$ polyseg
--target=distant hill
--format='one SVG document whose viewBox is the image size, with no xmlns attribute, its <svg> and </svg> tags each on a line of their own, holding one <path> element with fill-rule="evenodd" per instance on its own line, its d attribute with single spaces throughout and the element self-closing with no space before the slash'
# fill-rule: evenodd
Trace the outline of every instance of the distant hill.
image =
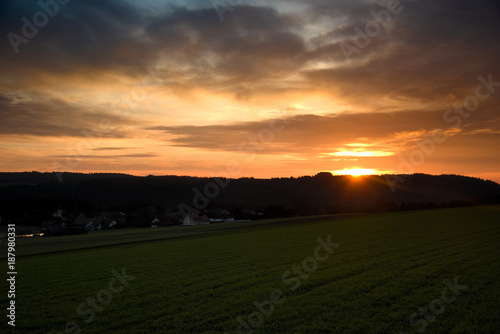
<svg viewBox="0 0 500 334">
<path fill-rule="evenodd" d="M 443 175 L 437 176 L 421 174 L 401 175 L 394 191 L 388 186 L 386 176 L 370 176 L 355 178 L 348 176 L 334 176 L 328 173 L 292 178 L 255 179 L 249 178 L 215 180 L 208 178 L 177 176 L 154 176 L 140 177 L 122 174 L 96 174 L 64 173 L 58 176 L 54 173 L 25 172 L 21 173 L 0 173 L 0 217 L 43 217 L 60 208 L 72 213 L 106 211 L 121 211 L 130 214 L 140 212 L 144 216 L 153 216 L 159 213 L 178 211 L 182 202 L 184 210 L 197 209 L 223 208 L 243 217 L 250 212 L 261 212 L 269 217 L 331 213 L 358 212 L 375 212 L 496 203 L 500 203 L 500 185 L 491 181 L 455 175 Z"/>
</svg>

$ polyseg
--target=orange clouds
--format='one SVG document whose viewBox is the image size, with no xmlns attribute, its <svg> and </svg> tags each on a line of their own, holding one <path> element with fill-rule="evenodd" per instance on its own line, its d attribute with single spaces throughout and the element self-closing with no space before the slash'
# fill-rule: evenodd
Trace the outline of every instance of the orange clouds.
<svg viewBox="0 0 500 334">
<path fill-rule="evenodd" d="M 458 127 L 443 121 L 443 113 L 475 92 L 477 76 L 492 74 L 492 81 L 500 81 L 498 36 L 500 24 L 489 3 L 470 4 L 462 0 L 403 4 L 405 9 L 364 48 L 350 60 L 344 57 L 340 45 L 352 39 L 355 26 L 364 27 L 383 6 L 374 1 L 323 2 L 277 1 L 260 5 L 242 5 L 220 22 L 210 3 L 154 2 L 143 4 L 102 0 L 98 2 L 81 1 L 68 4 L 18 56 L 5 48 L 0 48 L 0 61 L 3 69 L 0 84 L 0 153 L 4 154 L 1 170 L 50 170 L 56 165 L 67 171 L 114 171 L 144 174 L 182 174 L 203 176 L 223 170 L 227 161 L 240 161 L 243 175 L 260 177 L 314 174 L 319 170 L 395 171 L 400 163 L 399 156 L 410 151 L 442 129 L 450 138 L 435 150 L 417 170 L 430 173 L 462 173 L 470 175 L 496 175 L 500 162 L 491 148 L 499 145 L 500 124 L 498 92 L 494 92 Z M 31 7 L 8 2 L 0 4 L 1 32 L 6 33 L 18 26 L 18 18 L 30 14 Z M 274 118 L 289 122 L 283 131 L 273 133 L 273 139 L 260 144 L 256 139 Z M 248 150 L 241 150 L 242 143 L 259 143 L 255 158 L 250 161 Z M 101 127 L 103 120 L 114 126 L 103 131 Z"/>
</svg>

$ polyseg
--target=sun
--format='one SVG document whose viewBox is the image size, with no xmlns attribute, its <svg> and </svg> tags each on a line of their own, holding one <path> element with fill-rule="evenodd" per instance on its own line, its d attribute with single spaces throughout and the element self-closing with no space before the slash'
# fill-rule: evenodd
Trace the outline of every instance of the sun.
<svg viewBox="0 0 500 334">
<path fill-rule="evenodd" d="M 358 178 L 362 176 L 371 175 L 377 174 L 377 170 L 373 169 L 359 168 L 346 168 L 346 169 L 334 171 L 333 172 L 334 175 L 349 175 L 355 178 Z"/>
</svg>

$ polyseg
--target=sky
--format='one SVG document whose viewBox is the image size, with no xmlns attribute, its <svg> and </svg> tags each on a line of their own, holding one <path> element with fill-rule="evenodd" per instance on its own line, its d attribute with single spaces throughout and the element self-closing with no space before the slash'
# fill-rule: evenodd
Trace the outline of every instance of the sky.
<svg viewBox="0 0 500 334">
<path fill-rule="evenodd" d="M 303 1 L 293 0 L 166 0 L 75 0 L 7 1 L 0 1 L 0 156 L 0 171 L 118 172 L 139 175 L 178 175 L 270 178 L 309 175 L 328 170 L 335 174 L 427 173 L 432 174 L 458 174 L 500 181 L 500 0 L 404 0 L 400 1 L 330 0 Z"/>
</svg>

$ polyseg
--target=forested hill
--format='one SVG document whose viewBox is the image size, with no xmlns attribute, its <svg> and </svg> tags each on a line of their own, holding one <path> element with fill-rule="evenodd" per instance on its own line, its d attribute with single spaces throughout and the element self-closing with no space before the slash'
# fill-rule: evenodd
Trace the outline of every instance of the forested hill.
<svg viewBox="0 0 500 334">
<path fill-rule="evenodd" d="M 329 173 L 293 178 L 253 179 L 255 178 L 218 179 L 177 176 L 154 176 L 140 177 L 122 174 L 93 174 L 65 173 L 58 175 L 50 173 L 27 172 L 23 173 L 0 173 L 0 216 L 43 210 L 49 212 L 61 208 L 76 214 L 80 211 L 112 211 L 133 212 L 142 208 L 153 208 L 158 212 L 170 212 L 179 211 L 179 204 L 195 209 L 223 208 L 232 212 L 277 210 L 274 215 L 297 215 L 344 212 L 371 212 L 495 203 L 500 203 L 500 185 L 494 182 L 475 178 L 453 175 L 436 176 L 421 174 L 390 176 L 392 182 L 397 181 L 392 189 L 388 184 L 386 176 L 371 176 L 356 178 L 349 176 L 334 176 Z"/>
</svg>

